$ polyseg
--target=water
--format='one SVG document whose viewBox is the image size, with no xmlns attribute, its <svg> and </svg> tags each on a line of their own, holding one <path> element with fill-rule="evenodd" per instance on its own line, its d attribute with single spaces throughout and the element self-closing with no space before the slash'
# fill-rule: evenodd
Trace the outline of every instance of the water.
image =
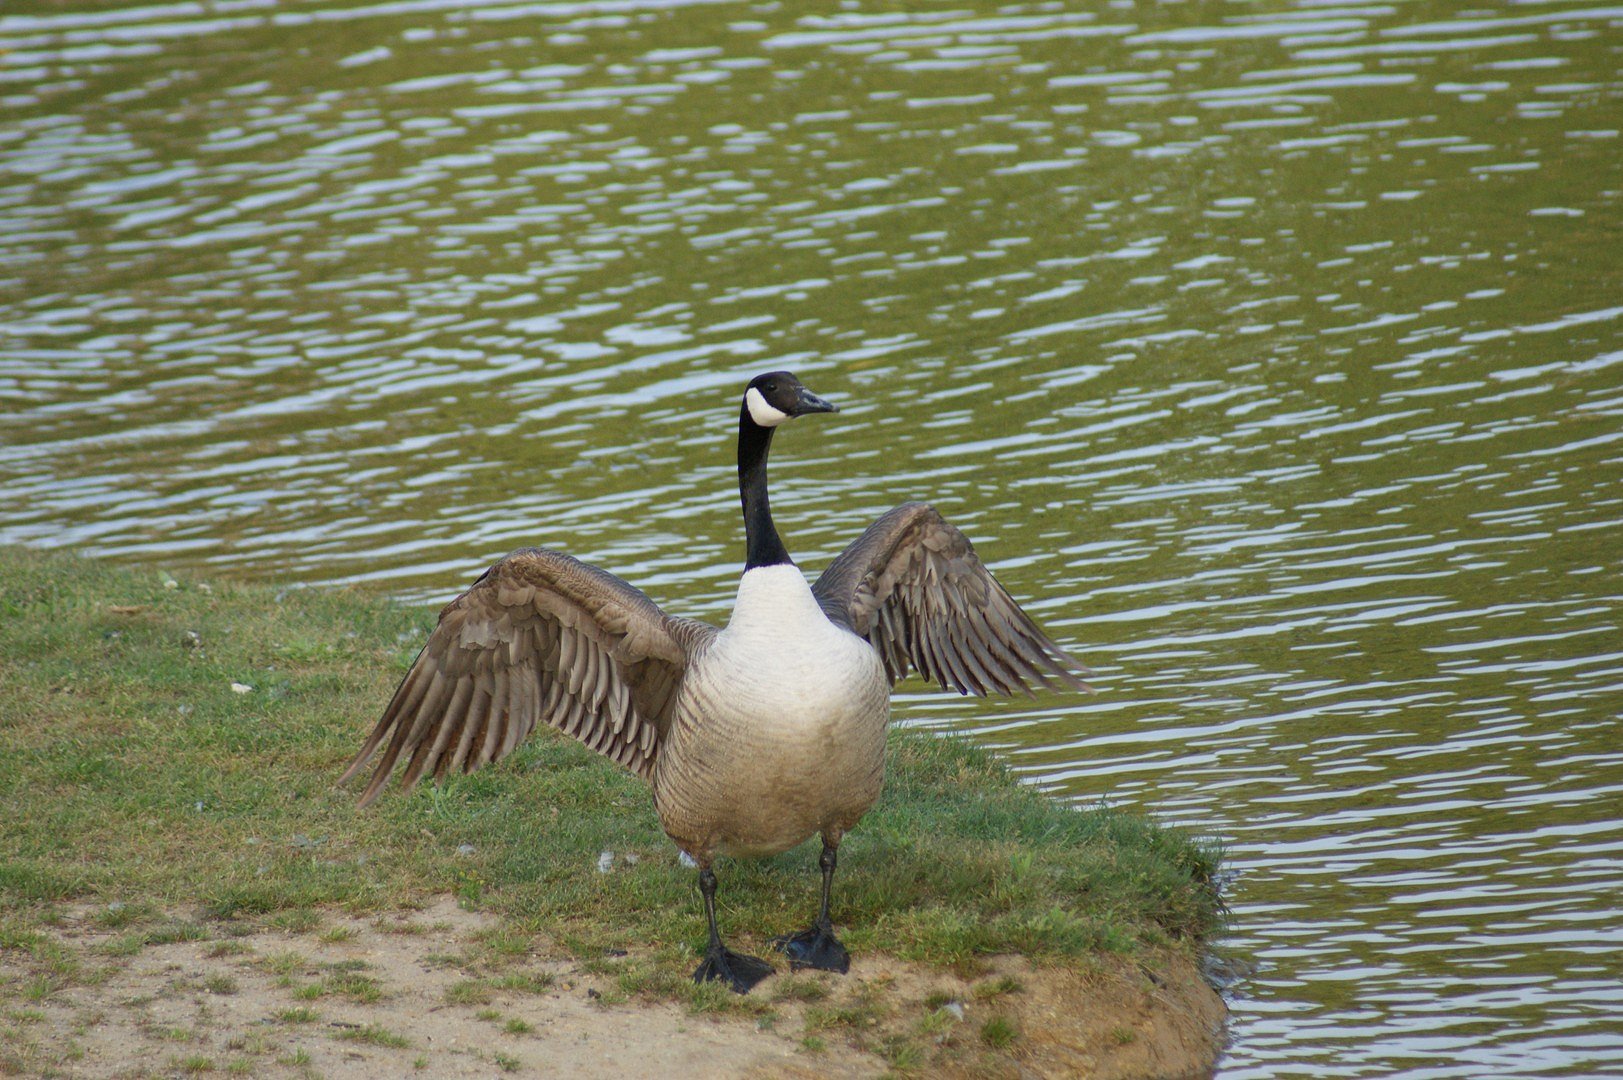
<svg viewBox="0 0 1623 1080">
<path fill-rule="evenodd" d="M 683 614 L 724 614 L 742 555 L 730 454 L 738 391 L 749 373 L 789 366 L 846 411 L 800 424 L 777 445 L 774 499 L 790 548 L 814 569 L 894 501 L 927 497 L 970 533 L 1004 581 L 1096 668 L 1097 697 L 993 704 L 907 692 L 897 715 L 1002 746 L 1028 777 L 1076 800 L 1137 805 L 1226 839 L 1235 925 L 1223 952 L 1255 968 L 1236 983 L 1225 1077 L 1623 1073 L 1623 755 L 1619 591 L 1623 390 L 1623 6 L 1579 3 L 1258 3 L 859 5 L 599 0 L 462 4 L 444 0 L 273 5 L 262 0 L 85 6 L 12 0 L 0 26 L 0 539 L 238 578 L 355 583 L 416 600 L 444 598 L 496 555 L 528 542 L 558 546 L 620 572 Z"/>
</svg>

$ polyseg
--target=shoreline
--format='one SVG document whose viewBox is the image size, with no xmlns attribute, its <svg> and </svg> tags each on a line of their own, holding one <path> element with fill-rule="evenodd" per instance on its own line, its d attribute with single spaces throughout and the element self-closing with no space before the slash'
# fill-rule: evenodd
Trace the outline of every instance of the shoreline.
<svg viewBox="0 0 1623 1080">
<path fill-rule="evenodd" d="M 296 930 L 268 927 L 239 936 L 212 936 L 182 915 L 161 914 L 154 940 L 99 979 L 8 1010 L 24 1017 L 24 1036 L 4 1040 L 6 1071 L 110 1078 L 173 1073 L 308 1076 L 358 1080 L 379 1076 L 568 1075 L 597 1080 L 639 1075 L 699 1075 L 721 1077 L 1023 1076 L 1112 1078 L 1208 1076 L 1221 1049 L 1225 1007 L 1187 955 L 1159 954 L 1153 967 L 1116 957 L 1077 970 L 1036 966 L 1017 956 L 986 957 L 979 975 L 969 978 L 880 955 L 856 957 L 849 975 L 779 972 L 739 1002 L 673 1001 L 659 993 L 625 993 L 623 973 L 647 958 L 635 956 L 581 960 L 537 938 L 494 958 L 486 946 L 502 922 L 443 897 L 418 910 L 362 917 L 324 912 L 320 927 Z M 93 964 L 128 950 L 124 928 L 107 929 L 104 908 L 81 906 L 68 911 L 44 936 L 63 953 Z M 0 951 L 0 982 L 27 981 L 8 953 Z"/>
<path fill-rule="evenodd" d="M 692 880 L 659 830 L 643 784 L 560 735 L 539 732 L 507 762 L 355 812 L 352 794 L 332 784 L 433 617 L 353 590 L 277 590 L 15 549 L 0 549 L 0 747 L 15 764 L 0 780 L 8 804 L 31 809 L 0 842 L 0 1068 L 127 1076 L 160 1059 L 168 1070 L 340 1075 L 355 1061 L 377 1070 L 536 1069 L 606 1029 L 642 1032 L 625 1062 L 715 1045 L 717 1075 L 992 1075 L 1195 1076 L 1209 1074 L 1222 1045 L 1223 999 L 1199 976 L 1199 954 L 1221 922 L 1213 845 L 1125 810 L 1069 808 L 1020 783 L 988 754 L 957 739 L 892 729 L 885 796 L 847 841 L 834 914 L 854 957 L 851 976 L 779 972 L 745 998 L 688 981 L 703 924 Z M 763 956 L 767 938 L 801 924 L 815 896 L 815 861 L 800 849 L 769 860 L 726 864 L 728 934 Z"/>
</svg>

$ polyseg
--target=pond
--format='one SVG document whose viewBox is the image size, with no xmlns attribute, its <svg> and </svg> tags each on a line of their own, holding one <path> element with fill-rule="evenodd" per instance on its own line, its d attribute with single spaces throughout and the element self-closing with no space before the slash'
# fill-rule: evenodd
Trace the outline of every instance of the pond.
<svg viewBox="0 0 1623 1080">
<path fill-rule="evenodd" d="M 978 738 L 1058 796 L 1136 806 L 1223 839 L 1228 851 L 1233 1028 L 1222 1077 L 1551 1075 L 1623 1071 L 1623 633 L 1619 633 L 1623 503 L 1623 6 L 1573 3 L 1322 2 L 909 4 L 619 0 L 547 2 L 181 0 L 147 6 L 12 0 L 0 31 L 0 540 L 238 578 L 365 587 L 417 601 L 449 597 L 495 556 L 529 543 L 557 547 L 621 573 L 679 614 L 724 618 L 742 557 L 731 443 L 741 385 L 755 371 L 788 367 L 845 410 L 786 432 L 774 454 L 774 505 L 789 548 L 813 572 L 890 504 L 922 497 L 967 531 L 1010 590 L 1094 668 L 1097 695 L 992 703 L 905 689 L 897 720 Z"/>
</svg>

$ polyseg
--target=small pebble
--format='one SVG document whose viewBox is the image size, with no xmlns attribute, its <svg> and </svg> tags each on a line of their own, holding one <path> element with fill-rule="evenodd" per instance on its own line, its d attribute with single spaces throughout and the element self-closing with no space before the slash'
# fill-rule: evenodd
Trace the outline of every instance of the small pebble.
<svg viewBox="0 0 1623 1080">
<path fill-rule="evenodd" d="M 687 852 L 679 850 L 679 863 L 683 866 L 689 868 L 696 868 L 698 864 Z"/>
<path fill-rule="evenodd" d="M 231 682 L 230 687 L 233 692 L 239 694 L 247 694 L 252 692 L 254 688 L 250 685 L 237 682 Z"/>
<path fill-rule="evenodd" d="M 599 873 L 607 873 L 611 871 L 613 865 L 614 853 L 610 850 L 605 850 L 599 854 L 597 862 L 597 868 Z"/>
<path fill-rule="evenodd" d="M 942 1008 L 957 1020 L 962 1021 L 965 1016 L 965 1011 L 963 1005 L 957 1001 L 950 1001 Z"/>
<path fill-rule="evenodd" d="M 474 854 L 476 850 L 474 845 L 463 843 L 456 848 L 456 854 L 460 856 L 470 856 Z"/>
</svg>

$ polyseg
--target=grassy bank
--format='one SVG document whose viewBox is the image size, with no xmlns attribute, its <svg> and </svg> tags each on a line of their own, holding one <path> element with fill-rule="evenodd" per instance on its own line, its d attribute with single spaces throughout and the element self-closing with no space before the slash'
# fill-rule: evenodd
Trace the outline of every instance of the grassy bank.
<svg viewBox="0 0 1623 1080">
<path fill-rule="evenodd" d="M 545 932 L 582 957 L 623 949 L 648 957 L 659 981 L 690 968 L 704 932 L 693 872 L 680 866 L 642 784 L 567 739 L 543 732 L 503 764 L 360 811 L 333 782 L 422 641 L 433 616 L 354 591 L 249 587 L 6 548 L 0 551 L 0 781 L 6 826 L 0 832 L 0 946 L 23 950 L 63 903 L 93 904 L 130 932 L 132 947 L 181 916 L 194 934 L 234 926 L 319 925 L 326 911 L 389 912 L 450 892 L 466 906 L 500 915 L 510 933 Z M 1214 848 L 1130 812 L 1068 809 L 1013 781 L 997 763 L 961 740 L 893 733 L 885 797 L 842 848 L 835 916 L 854 955 L 878 952 L 969 972 L 986 953 L 1015 952 L 1040 960 L 1196 944 L 1215 927 Z M 735 945 L 760 952 L 767 936 L 803 928 L 816 906 L 815 845 L 770 860 L 721 864 L 724 928 Z"/>
</svg>

